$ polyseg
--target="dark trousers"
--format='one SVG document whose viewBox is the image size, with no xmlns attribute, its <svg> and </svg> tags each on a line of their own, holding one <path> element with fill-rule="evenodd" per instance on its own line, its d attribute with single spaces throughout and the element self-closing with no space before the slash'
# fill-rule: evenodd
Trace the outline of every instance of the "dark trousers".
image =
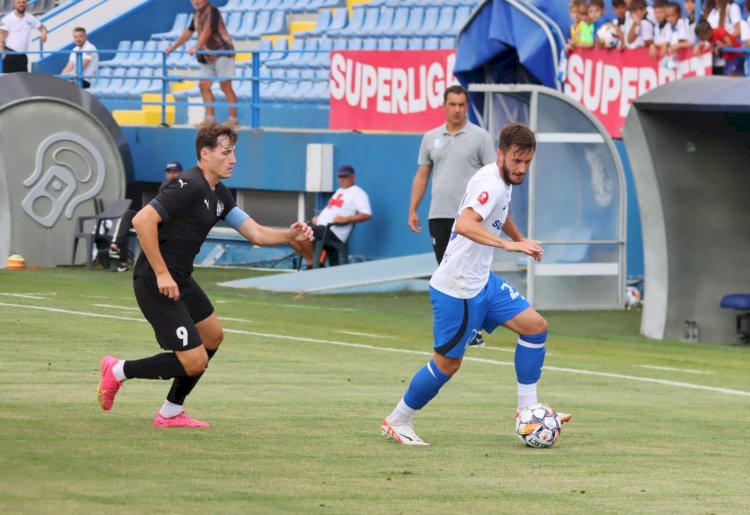
<svg viewBox="0 0 750 515">
<path fill-rule="evenodd" d="M 429 232 L 432 240 L 433 248 L 437 262 L 440 264 L 442 260 L 450 238 L 453 224 L 455 220 L 446 218 L 446 219 L 440 218 L 442 219 L 428 219 Z"/>
<path fill-rule="evenodd" d="M 28 57 L 24 54 L 18 54 L 8 55 L 6 54 L 3 59 L 3 73 L 28 72 Z M 7 51 L 13 51 L 13 49 L 5 47 Z"/>
</svg>

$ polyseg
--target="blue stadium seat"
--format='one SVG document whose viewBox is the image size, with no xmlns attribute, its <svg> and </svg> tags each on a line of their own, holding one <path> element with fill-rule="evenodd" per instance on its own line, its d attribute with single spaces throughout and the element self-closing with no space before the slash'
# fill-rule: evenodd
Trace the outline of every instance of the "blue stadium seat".
<svg viewBox="0 0 750 515">
<path fill-rule="evenodd" d="M 393 22 L 388 30 L 384 32 L 384 35 L 398 36 L 403 34 L 406 29 L 408 22 L 409 12 L 409 8 L 403 7 L 398 7 L 395 12 Z"/>
<path fill-rule="evenodd" d="M 153 34 L 150 39 L 161 40 L 175 40 L 180 36 L 189 25 L 191 17 L 189 13 L 178 13 L 175 18 L 172 28 L 166 32 Z"/>
<path fill-rule="evenodd" d="M 157 45 L 166 42 L 160 41 L 150 40 L 145 42 L 141 56 L 141 58 L 137 62 L 127 63 L 131 66 L 143 68 L 152 66 L 161 65 L 161 59 L 159 53 L 157 53 Z"/>
<path fill-rule="evenodd" d="M 409 20 L 406 28 L 404 33 L 408 34 L 417 36 L 421 34 L 421 30 L 424 20 L 424 8 L 420 7 L 411 7 L 409 13 Z"/>
<path fill-rule="evenodd" d="M 320 79 L 315 82 L 312 89 L 305 97 L 307 101 L 315 103 L 326 103 L 330 101 L 329 79 L 325 78 L 326 79 Z"/>
<path fill-rule="evenodd" d="M 406 38 L 402 37 L 398 37 L 393 39 L 393 43 L 392 50 L 406 50 L 407 48 L 408 42 Z"/>
<path fill-rule="evenodd" d="M 331 25 L 332 21 L 332 15 L 331 10 L 325 9 L 319 12 L 316 22 L 315 28 L 309 31 L 297 33 L 294 37 L 305 37 L 320 36 L 324 35 Z"/>
<path fill-rule="evenodd" d="M 143 93 L 161 91 L 161 81 L 152 77 L 155 75 L 155 68 L 141 68 L 137 82 L 129 92 L 129 95 L 134 98 L 140 98 Z"/>
<path fill-rule="evenodd" d="M 363 40 L 362 50 L 377 50 L 377 40 L 374 38 L 367 38 Z"/>
<path fill-rule="evenodd" d="M 389 51 L 393 49 L 393 38 L 383 37 L 385 38 L 378 38 L 377 41 L 377 48 L 378 50 Z"/>
<path fill-rule="evenodd" d="M 383 7 L 380 11 L 380 16 L 379 14 L 377 25 L 373 31 L 369 35 L 377 37 L 381 36 L 389 30 L 393 23 L 395 13 L 395 9 L 391 7 Z"/>
<path fill-rule="evenodd" d="M 306 65 L 313 68 L 330 68 L 330 52 L 333 47 L 333 40 L 325 38 L 327 39 L 318 39 L 318 50 L 311 61 Z"/>
<path fill-rule="evenodd" d="M 288 101 L 296 90 L 301 77 L 301 71 L 298 69 L 288 69 L 285 82 L 281 89 L 275 92 L 272 96 L 273 99 L 279 101 Z"/>
<path fill-rule="evenodd" d="M 118 45 L 115 56 L 111 60 L 105 61 L 100 61 L 100 67 L 117 67 L 122 66 L 125 61 L 128 57 L 127 53 L 131 47 L 131 41 L 127 40 L 123 40 L 118 43 Z"/>
<path fill-rule="evenodd" d="M 342 38 L 332 39 L 333 43 L 332 50 L 346 50 L 348 45 L 348 41 L 346 39 Z"/>
<path fill-rule="evenodd" d="M 422 25 L 419 33 L 413 34 L 417 36 L 427 37 L 435 35 L 439 18 L 440 11 L 438 7 L 428 7 L 424 13 L 424 17 Z"/>
<path fill-rule="evenodd" d="M 343 28 L 347 26 L 348 20 L 348 9 L 337 9 L 328 28 L 328 34 L 334 35 Z"/>
<path fill-rule="evenodd" d="M 281 34 L 287 32 L 286 25 L 286 13 L 283 11 L 277 10 L 273 11 L 267 27 L 263 34 Z"/>
<path fill-rule="evenodd" d="M 288 100 L 294 102 L 302 102 L 306 101 L 306 96 L 314 88 L 314 70 L 307 69 L 301 71 L 300 78 L 301 79 L 297 84 L 295 89 L 290 92 Z"/>
<path fill-rule="evenodd" d="M 251 35 L 256 25 L 257 13 L 253 11 L 248 11 L 244 13 L 239 26 L 234 33 L 230 33 L 235 40 L 240 41 L 251 39 Z"/>
<path fill-rule="evenodd" d="M 375 36 L 379 21 L 380 12 L 379 8 L 375 7 L 366 7 L 364 20 L 362 26 L 358 32 L 359 32 L 358 36 L 360 37 Z"/>
<path fill-rule="evenodd" d="M 467 6 L 460 6 L 455 11 L 455 16 L 453 25 L 448 32 L 451 34 L 458 34 L 461 29 L 471 15 L 471 7 Z"/>
<path fill-rule="evenodd" d="M 257 38 L 264 34 L 269 26 L 271 18 L 271 11 L 264 11 L 266 10 L 257 12 L 255 20 L 255 24 L 252 28 L 247 30 L 246 33 L 243 29 L 243 34 L 246 39 Z"/>
<path fill-rule="evenodd" d="M 408 38 L 407 47 L 408 50 L 420 50 L 424 49 L 424 38 L 413 37 L 412 38 Z"/>
<path fill-rule="evenodd" d="M 362 38 L 350 38 L 348 41 L 346 50 L 361 50 L 363 45 L 363 41 Z"/>
<path fill-rule="evenodd" d="M 285 38 L 279 38 L 273 43 L 269 40 L 261 40 L 259 49 L 260 53 L 261 65 L 266 65 L 273 66 L 274 63 L 284 59 L 287 55 L 288 45 L 288 40 Z"/>
<path fill-rule="evenodd" d="M 293 68 L 297 67 L 302 55 L 300 52 L 304 50 L 307 39 L 297 39 L 295 38 L 290 49 L 288 54 L 283 59 L 269 64 L 270 66 L 288 68 Z"/>
<path fill-rule="evenodd" d="M 440 49 L 440 45 L 439 40 L 437 37 L 429 37 L 424 39 L 423 49 L 428 50 L 435 50 Z"/>
<path fill-rule="evenodd" d="M 131 42 L 130 52 L 127 57 L 123 63 L 124 66 L 138 66 L 138 64 L 143 58 L 143 54 L 142 52 L 145 46 L 145 41 L 139 40 Z"/>
<path fill-rule="evenodd" d="M 329 34 L 333 34 L 337 36 L 350 37 L 357 37 L 357 36 L 363 25 L 365 17 L 365 8 L 362 6 L 357 6 L 353 9 L 351 18 L 347 26 L 340 30 L 329 30 Z"/>
<path fill-rule="evenodd" d="M 260 93 L 261 101 L 272 100 L 277 91 L 281 89 L 285 84 L 286 70 L 281 68 L 278 68 L 270 70 L 270 80 L 265 80 L 261 82 Z"/>
<path fill-rule="evenodd" d="M 247 0 L 228 0 L 224 6 L 219 7 L 220 11 L 226 15 L 226 14 L 234 12 L 244 12 L 247 8 L 246 3 L 247 5 Z"/>
<path fill-rule="evenodd" d="M 455 9 L 451 6 L 445 6 L 440 9 L 439 19 L 436 26 L 432 34 L 433 35 L 439 37 L 445 36 L 449 34 L 453 25 L 455 17 Z"/>
<path fill-rule="evenodd" d="M 450 36 L 446 36 L 439 39 L 439 48 L 442 49 L 454 49 L 455 47 L 455 37 Z"/>
<path fill-rule="evenodd" d="M 113 72 L 113 68 L 107 68 L 100 68 L 97 73 L 95 77 L 91 81 L 91 86 L 88 90 L 89 93 L 95 95 L 99 95 L 102 90 L 106 89 L 111 80 L 111 76 Z"/>
<path fill-rule="evenodd" d="M 224 20 L 226 28 L 229 34 L 234 38 L 235 34 L 239 33 L 241 28 L 241 24 L 245 13 L 240 11 L 235 12 L 231 12 L 224 15 Z"/>
</svg>

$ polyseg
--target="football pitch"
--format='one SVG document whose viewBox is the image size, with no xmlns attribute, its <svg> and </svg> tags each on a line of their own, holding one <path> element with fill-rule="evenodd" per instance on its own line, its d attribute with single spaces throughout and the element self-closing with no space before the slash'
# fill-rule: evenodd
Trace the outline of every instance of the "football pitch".
<svg viewBox="0 0 750 515">
<path fill-rule="evenodd" d="M 155 354 L 160 351 L 132 296 L 131 275 L 63 268 L 0 272 L 0 512 L 5 513 L 655 513 L 750 513 L 750 347 L 651 341 L 639 336 L 639 312 L 543 312 L 550 325 L 547 360 L 540 385 L 540 400 L 574 416 L 563 428 L 561 440 L 551 449 L 524 448 L 513 433 L 516 390 L 513 366 L 514 334 L 501 328 L 487 338 L 486 349 L 470 349 L 461 371 L 415 419 L 415 429 L 430 447 L 402 447 L 379 436 L 379 423 L 400 398 L 412 376 L 431 356 L 432 317 L 428 295 L 415 293 L 296 297 L 291 295 L 221 288 L 216 282 L 250 276 L 247 270 L 199 269 L 195 275 L 212 300 L 226 331 L 223 345 L 185 407 L 190 415 L 211 422 L 211 429 L 155 429 L 150 425 L 168 390 L 168 382 L 139 380 L 125 383 L 111 412 L 102 412 L 95 398 L 101 358 L 108 353 L 128 360 Z"/>
</svg>

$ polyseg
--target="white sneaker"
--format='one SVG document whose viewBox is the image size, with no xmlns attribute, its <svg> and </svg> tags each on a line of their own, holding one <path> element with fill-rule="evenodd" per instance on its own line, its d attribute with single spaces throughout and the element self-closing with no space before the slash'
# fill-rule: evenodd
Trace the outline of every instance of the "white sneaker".
<svg viewBox="0 0 750 515">
<path fill-rule="evenodd" d="M 393 440 L 400 444 L 409 445 L 420 445 L 425 446 L 430 444 L 421 439 L 415 432 L 411 424 L 391 424 L 384 418 L 381 424 L 381 435 L 385 437 Z"/>
</svg>

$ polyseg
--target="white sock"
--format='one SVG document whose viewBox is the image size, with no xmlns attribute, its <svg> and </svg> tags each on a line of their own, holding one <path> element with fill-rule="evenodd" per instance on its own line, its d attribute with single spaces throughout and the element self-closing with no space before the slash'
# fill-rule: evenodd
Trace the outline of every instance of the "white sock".
<svg viewBox="0 0 750 515">
<path fill-rule="evenodd" d="M 115 378 L 119 381 L 123 381 L 127 379 L 124 373 L 124 360 L 118 360 L 117 364 L 113 366 L 112 371 Z"/>
<path fill-rule="evenodd" d="M 183 406 L 173 403 L 167 400 L 165 401 L 159 412 L 163 417 L 168 418 L 172 418 L 180 414 L 183 410 Z"/>
<path fill-rule="evenodd" d="M 402 398 L 392 412 L 387 418 L 388 423 L 401 424 L 407 424 L 411 423 L 413 415 L 416 411 L 407 405 Z"/>
<path fill-rule="evenodd" d="M 531 384 L 525 384 L 517 383 L 518 403 L 518 408 L 519 410 L 527 407 L 538 402 L 537 397 L 537 383 Z"/>
</svg>

